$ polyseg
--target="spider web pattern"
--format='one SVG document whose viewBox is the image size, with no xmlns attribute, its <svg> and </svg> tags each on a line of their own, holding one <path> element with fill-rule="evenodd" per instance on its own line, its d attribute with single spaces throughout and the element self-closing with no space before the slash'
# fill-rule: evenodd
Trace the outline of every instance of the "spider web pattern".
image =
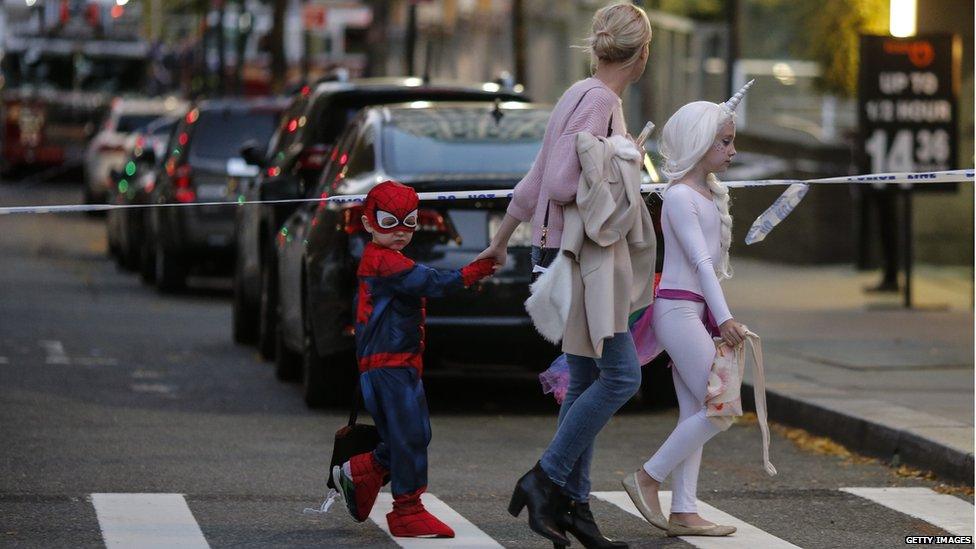
<svg viewBox="0 0 976 549">
<path fill-rule="evenodd" d="M 373 243 L 368 243 L 364 252 L 357 271 L 357 276 L 360 277 L 358 293 L 358 303 L 356 315 L 357 323 L 366 324 L 369 320 L 373 309 L 373 305 L 368 281 L 362 279 L 368 277 L 386 277 L 401 273 L 412 268 L 416 264 L 400 252 L 379 246 Z"/>
<path fill-rule="evenodd" d="M 408 214 L 414 210 L 418 209 L 419 203 L 418 195 L 414 189 L 395 181 L 389 180 L 381 183 L 372 188 L 367 195 L 364 207 L 364 213 L 374 228 L 380 232 L 391 232 L 398 229 Z M 377 223 L 376 210 L 382 210 L 395 216 L 401 223 L 391 229 L 384 229 Z"/>
</svg>

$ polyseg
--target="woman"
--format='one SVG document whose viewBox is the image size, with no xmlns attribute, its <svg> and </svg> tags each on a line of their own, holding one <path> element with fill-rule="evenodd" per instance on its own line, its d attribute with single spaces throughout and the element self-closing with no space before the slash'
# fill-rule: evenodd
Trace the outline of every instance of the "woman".
<svg viewBox="0 0 976 549">
<path fill-rule="evenodd" d="M 678 425 L 660 448 L 641 469 L 624 479 L 623 484 L 636 506 L 650 523 L 672 535 L 726 536 L 734 532 L 735 527 L 712 524 L 697 515 L 696 486 L 703 445 L 722 429 L 706 417 L 705 404 L 707 381 L 716 350 L 712 336 L 719 336 L 732 347 L 739 345 L 745 338 L 745 328 L 732 317 L 719 282 L 733 275 L 729 260 L 732 218 L 729 214 L 729 192 L 713 173 L 725 171 L 736 153 L 733 141 L 735 136 L 734 110 L 751 82 L 723 105 L 702 101 L 686 104 L 670 118 L 663 129 L 660 146 L 666 162 L 663 171 L 669 182 L 664 194 L 661 223 L 665 247 L 663 270 L 653 309 L 653 329 L 657 340 L 673 360 L 672 373 L 680 411 Z M 669 520 L 665 520 L 658 497 L 659 486 L 670 474 L 673 494 Z"/>
<path fill-rule="evenodd" d="M 586 48 L 591 54 L 592 77 L 577 82 L 566 91 L 555 106 L 548 124 L 542 147 L 530 171 L 516 187 L 505 217 L 491 244 L 478 258 L 490 258 L 503 265 L 507 259 L 507 241 L 520 222 L 531 222 L 533 237 L 533 263 L 544 267 L 551 263 L 559 249 L 563 222 L 563 206 L 574 203 L 581 173 L 580 160 L 576 151 L 576 134 L 586 132 L 596 136 L 627 135 L 620 97 L 628 85 L 637 81 L 645 71 L 652 31 L 645 12 L 628 2 L 604 7 L 595 13 Z M 570 544 L 563 532 L 571 532 L 585 547 L 627 547 L 622 543 L 610 541 L 601 534 L 589 510 L 589 471 L 595 437 L 616 411 L 634 395 L 640 386 L 640 372 L 633 340 L 625 330 L 603 340 L 602 356 L 596 359 L 575 355 L 567 355 L 571 373 L 571 384 L 560 410 L 557 432 L 538 464 L 518 481 L 509 510 L 516 517 L 527 504 L 530 528 L 560 545 Z"/>
</svg>

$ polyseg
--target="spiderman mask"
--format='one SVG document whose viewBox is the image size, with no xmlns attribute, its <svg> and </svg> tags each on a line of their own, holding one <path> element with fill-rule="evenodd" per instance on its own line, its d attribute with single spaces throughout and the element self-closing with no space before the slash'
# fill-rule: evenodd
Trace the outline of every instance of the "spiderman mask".
<svg viewBox="0 0 976 549">
<path fill-rule="evenodd" d="M 388 234 L 400 231 L 416 231 L 418 224 L 418 212 L 419 200 L 416 191 L 410 187 L 395 181 L 389 180 L 376 185 L 368 192 L 364 205 L 364 214 L 374 230 L 383 234 Z"/>
</svg>

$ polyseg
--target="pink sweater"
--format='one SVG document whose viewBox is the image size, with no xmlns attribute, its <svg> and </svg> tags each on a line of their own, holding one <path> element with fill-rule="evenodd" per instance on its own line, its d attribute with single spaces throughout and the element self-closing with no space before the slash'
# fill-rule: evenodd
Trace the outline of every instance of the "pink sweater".
<svg viewBox="0 0 976 549">
<path fill-rule="evenodd" d="M 626 135 L 626 126 L 622 111 L 620 98 L 599 79 L 591 77 L 577 82 L 564 93 L 555 106 L 549 119 L 542 146 L 529 172 L 517 185 L 507 211 L 511 215 L 521 221 L 532 223 L 532 245 L 540 245 L 541 231 L 545 217 L 547 205 L 551 200 L 546 248 L 559 248 L 563 224 L 562 205 L 575 201 L 581 168 L 576 149 L 575 135 L 580 132 L 587 132 L 596 136 L 606 136 L 612 113 L 612 133 Z"/>
</svg>

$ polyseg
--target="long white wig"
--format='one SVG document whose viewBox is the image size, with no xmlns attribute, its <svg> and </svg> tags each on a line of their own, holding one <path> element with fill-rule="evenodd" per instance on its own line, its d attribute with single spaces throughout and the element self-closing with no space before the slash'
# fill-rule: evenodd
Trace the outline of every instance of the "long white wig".
<svg viewBox="0 0 976 549">
<path fill-rule="evenodd" d="M 698 101 L 684 105 L 669 119 L 663 128 L 660 143 L 660 151 L 666 162 L 661 171 L 667 179 L 669 187 L 684 176 L 698 164 L 715 142 L 719 130 L 730 120 L 734 122 L 734 113 L 719 104 L 706 101 Z M 731 278 L 734 274 L 728 257 L 732 238 L 732 218 L 729 212 L 729 190 L 714 174 L 710 173 L 705 178 L 721 219 L 721 240 L 722 258 L 714 267 L 719 280 Z"/>
</svg>

